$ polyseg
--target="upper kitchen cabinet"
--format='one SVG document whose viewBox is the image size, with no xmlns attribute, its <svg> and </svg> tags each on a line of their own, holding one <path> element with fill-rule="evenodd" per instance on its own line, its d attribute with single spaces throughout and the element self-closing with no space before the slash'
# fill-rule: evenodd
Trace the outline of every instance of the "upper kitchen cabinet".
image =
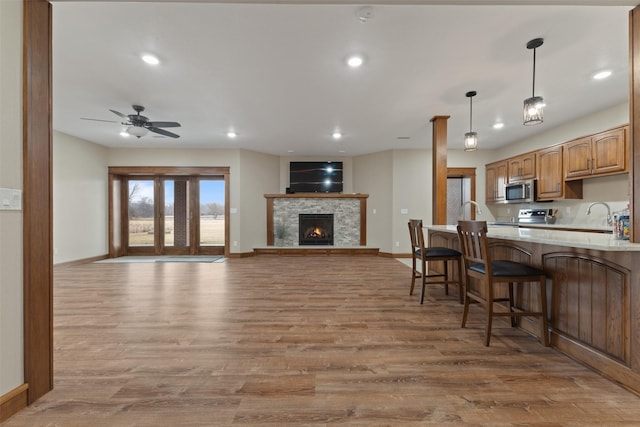
<svg viewBox="0 0 640 427">
<path fill-rule="evenodd" d="M 541 201 L 559 199 L 582 199 L 582 181 L 571 181 L 565 182 L 563 175 L 563 147 L 560 145 L 559 145 L 536 151 L 537 178 L 536 199 Z"/>
<path fill-rule="evenodd" d="M 535 153 L 527 153 L 507 160 L 508 164 L 508 182 L 514 182 L 536 178 L 536 157 Z"/>
<path fill-rule="evenodd" d="M 503 161 L 487 164 L 485 173 L 486 179 L 486 203 L 499 203 L 505 201 L 505 185 L 507 182 L 507 161 Z"/>
<path fill-rule="evenodd" d="M 595 176 L 610 175 L 628 172 L 628 126 L 617 128 L 590 136 L 581 138 L 564 144 L 564 180 L 581 179 Z"/>
</svg>

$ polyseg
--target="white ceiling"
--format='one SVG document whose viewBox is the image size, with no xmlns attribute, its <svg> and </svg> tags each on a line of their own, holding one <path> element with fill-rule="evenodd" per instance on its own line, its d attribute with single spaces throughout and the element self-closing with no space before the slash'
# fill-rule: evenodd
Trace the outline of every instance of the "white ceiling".
<svg viewBox="0 0 640 427">
<path fill-rule="evenodd" d="M 357 17 L 358 4 L 253 4 L 86 2 L 53 2 L 53 125 L 55 130 L 110 147 L 241 148 L 283 156 L 352 156 L 392 149 L 430 148 L 432 116 L 448 115 L 448 147 L 462 149 L 464 132 L 469 131 L 469 89 L 479 92 L 473 100 L 473 129 L 479 133 L 480 149 L 497 148 L 599 110 L 628 101 L 628 0 L 604 1 L 619 6 L 425 5 L 388 5 L 372 3 L 374 16 L 362 24 Z M 131 104 L 144 105 L 150 121 L 179 121 L 183 127 L 167 129 L 182 136 L 178 139 L 148 135 L 140 139 L 119 137 L 122 126 L 110 109 L 132 115 Z M 522 126 L 522 100 L 532 95 L 532 51 L 525 48 L 527 41 L 542 36 L 546 42 L 537 50 L 536 94 L 546 99 L 545 123 L 535 126 Z M 350 69 L 343 61 L 352 53 L 364 54 L 365 62 L 360 69 Z M 142 53 L 155 53 L 162 62 L 154 68 L 139 60 Z M 592 81 L 591 74 L 602 69 L 613 70 L 611 79 Z M 345 135 L 338 143 L 330 137 L 335 129 Z M 234 141 L 225 136 L 230 128 L 239 134 Z M 498 119 L 506 124 L 500 131 L 491 127 Z M 84 120 L 80 118 L 115 120 L 115 123 Z"/>
</svg>

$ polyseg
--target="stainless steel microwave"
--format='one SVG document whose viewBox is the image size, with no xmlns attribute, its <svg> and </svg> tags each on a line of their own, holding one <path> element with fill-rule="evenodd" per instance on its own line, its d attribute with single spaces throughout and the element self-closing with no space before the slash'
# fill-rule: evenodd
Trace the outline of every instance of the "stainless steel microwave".
<svg viewBox="0 0 640 427">
<path fill-rule="evenodd" d="M 526 203 L 535 201 L 536 193 L 536 180 L 527 180 L 505 184 L 505 199 L 506 203 Z"/>
</svg>

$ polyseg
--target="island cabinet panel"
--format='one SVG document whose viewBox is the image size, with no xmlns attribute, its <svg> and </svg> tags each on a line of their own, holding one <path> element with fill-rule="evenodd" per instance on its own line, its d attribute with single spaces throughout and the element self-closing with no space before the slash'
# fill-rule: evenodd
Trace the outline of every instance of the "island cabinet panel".
<svg viewBox="0 0 640 427">
<path fill-rule="evenodd" d="M 519 233 L 513 238 L 489 237 L 492 255 L 497 258 L 526 262 L 544 269 L 547 275 L 547 297 L 551 345 L 559 351 L 590 367 L 604 376 L 640 394 L 640 250 L 616 250 L 614 244 L 611 250 L 604 250 L 528 241 Z M 458 248 L 457 235 L 453 229 L 443 230 L 429 230 L 429 244 Z M 516 305 L 524 309 L 538 307 L 534 285 L 526 288 L 516 297 Z M 536 319 L 522 318 L 518 326 L 537 336 L 539 329 Z M 470 283 L 471 288 L 476 288 L 477 283 Z"/>
<path fill-rule="evenodd" d="M 630 341 L 629 330 L 630 302 L 629 298 L 630 292 L 631 275 L 629 270 L 613 262 L 582 254 L 560 253 L 544 254 L 544 269 L 550 274 L 553 285 L 550 317 L 553 332 L 581 342 L 618 360 L 629 366 L 630 362 Z"/>
</svg>

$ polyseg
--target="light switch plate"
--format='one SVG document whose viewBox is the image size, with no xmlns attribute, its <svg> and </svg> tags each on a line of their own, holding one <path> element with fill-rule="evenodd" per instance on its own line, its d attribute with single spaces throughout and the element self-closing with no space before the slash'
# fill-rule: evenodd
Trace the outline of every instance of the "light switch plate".
<svg viewBox="0 0 640 427">
<path fill-rule="evenodd" d="M 400 213 L 403 214 L 408 214 L 408 209 L 404 208 L 401 208 Z"/>
<path fill-rule="evenodd" d="M 22 208 L 22 192 L 20 189 L 16 189 L 0 188 L 0 210 L 9 210 L 20 211 Z"/>
</svg>

